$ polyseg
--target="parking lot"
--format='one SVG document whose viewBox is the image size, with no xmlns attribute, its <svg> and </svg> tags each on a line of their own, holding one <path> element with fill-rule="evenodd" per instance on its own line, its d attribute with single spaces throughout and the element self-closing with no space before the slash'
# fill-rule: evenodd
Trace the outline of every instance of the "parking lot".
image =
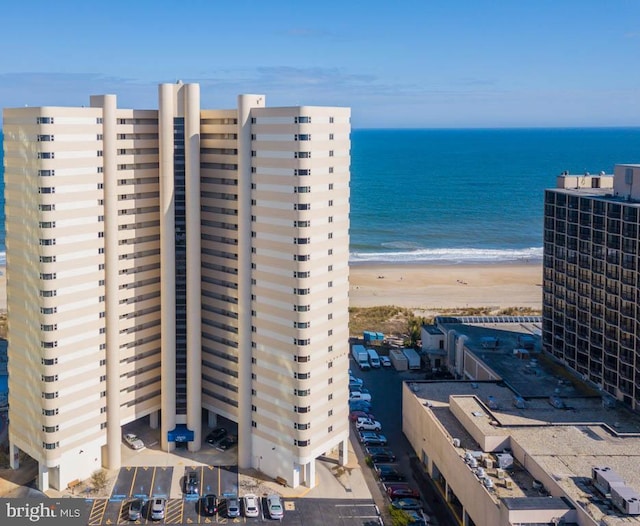
<svg viewBox="0 0 640 526">
<path fill-rule="evenodd" d="M 393 464 L 404 477 L 411 487 L 421 493 L 423 510 L 430 520 L 429 524 L 448 524 L 439 509 L 434 510 L 434 494 L 425 492 L 414 480 L 410 459 L 415 456 L 413 451 L 402 431 L 402 384 L 404 380 L 424 379 L 424 373 L 411 371 L 399 372 L 392 367 L 382 367 L 362 371 L 352 359 L 350 365 L 352 375 L 363 380 L 363 386 L 370 392 L 372 399 L 370 412 L 382 425 L 381 433 L 387 440 L 387 447 L 391 449 L 397 458 L 394 462 L 385 464 Z M 365 477 L 368 481 L 373 493 L 375 488 L 377 494 L 374 498 L 385 516 L 391 501 L 387 497 L 382 483 L 373 468 L 368 468 L 365 461 L 367 454 L 365 448 L 359 441 L 356 426 L 352 424 L 352 433 L 354 448 L 360 464 L 363 470 L 369 470 Z"/>
<path fill-rule="evenodd" d="M 197 501 L 188 501 L 181 499 L 168 499 L 164 521 L 151 521 L 149 514 L 149 505 L 144 506 L 142 519 L 134 521 L 128 521 L 128 500 L 118 501 L 107 499 L 98 499 L 86 502 L 89 509 L 89 526 L 98 526 L 116 524 L 242 524 L 273 522 L 265 512 L 265 499 L 261 498 L 260 516 L 253 518 L 242 517 L 230 519 L 226 517 L 223 509 L 213 516 L 206 516 L 200 512 Z M 281 524 L 295 526 L 379 526 L 378 511 L 374 504 L 369 500 L 309 499 L 282 499 L 285 510 Z"/>
</svg>

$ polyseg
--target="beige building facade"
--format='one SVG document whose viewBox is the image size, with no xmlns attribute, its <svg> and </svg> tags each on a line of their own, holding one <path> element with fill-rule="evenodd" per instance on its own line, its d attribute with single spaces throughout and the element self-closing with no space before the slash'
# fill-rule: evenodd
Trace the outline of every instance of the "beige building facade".
<svg viewBox="0 0 640 526">
<path fill-rule="evenodd" d="M 160 85 L 158 110 L 118 109 L 116 95 L 93 96 L 88 108 L 51 107 L 4 109 L 4 130 L 9 336 L 10 439 L 14 468 L 21 450 L 39 462 L 39 488 L 64 488 L 71 480 L 87 478 L 96 468 L 121 466 L 122 426 L 140 420 L 161 431 L 161 448 L 172 451 L 179 435 L 192 453 L 200 448 L 206 426 L 214 426 L 219 415 L 238 423 L 238 463 L 241 468 L 256 467 L 293 485 L 315 485 L 314 458 L 336 448 L 346 462 L 347 441 L 348 289 L 350 114 L 347 108 L 301 107 L 267 108 L 264 95 L 241 95 L 234 110 L 202 110 L 198 84 Z"/>
</svg>

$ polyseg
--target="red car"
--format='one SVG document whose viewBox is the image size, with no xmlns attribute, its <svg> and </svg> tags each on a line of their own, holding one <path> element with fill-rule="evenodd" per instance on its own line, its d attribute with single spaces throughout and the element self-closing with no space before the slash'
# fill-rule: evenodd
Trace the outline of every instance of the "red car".
<svg viewBox="0 0 640 526">
<path fill-rule="evenodd" d="M 392 499 L 403 498 L 420 498 L 419 493 L 412 488 L 406 483 L 388 483 L 383 485 L 384 486 L 388 496 Z"/>
<path fill-rule="evenodd" d="M 375 420 L 375 416 L 364 411 L 351 411 L 349 415 L 349 419 L 353 422 L 357 421 L 358 418 L 361 417 L 367 418 L 373 420 Z"/>
</svg>

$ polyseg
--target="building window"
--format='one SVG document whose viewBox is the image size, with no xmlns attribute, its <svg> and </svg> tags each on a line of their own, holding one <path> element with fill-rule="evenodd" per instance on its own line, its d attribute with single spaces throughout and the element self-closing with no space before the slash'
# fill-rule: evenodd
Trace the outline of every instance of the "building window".
<svg viewBox="0 0 640 526">
<path fill-rule="evenodd" d="M 42 394 L 42 398 L 47 399 L 53 399 L 58 398 L 59 394 L 58 392 L 50 392 L 52 393 L 47 392 L 43 392 Z"/>
<path fill-rule="evenodd" d="M 55 122 L 54 121 L 53 117 L 37 117 L 37 124 L 52 124 Z"/>
<path fill-rule="evenodd" d="M 333 287 L 333 282 L 331 281 L 328 282 L 328 286 L 329 288 Z"/>
<path fill-rule="evenodd" d="M 329 152 L 329 157 L 333 157 L 334 156 L 334 152 L 335 151 L 331 150 Z"/>
<path fill-rule="evenodd" d="M 333 334 L 333 329 L 329 329 L 328 332 L 328 336 L 332 336 Z"/>
<path fill-rule="evenodd" d="M 334 233 L 330 232 L 328 234 L 328 239 L 333 239 L 333 234 Z"/>
<path fill-rule="evenodd" d="M 59 426 L 57 425 L 53 426 L 42 426 L 42 428 L 43 432 L 48 433 L 56 432 L 59 430 Z"/>
<path fill-rule="evenodd" d="M 334 185 L 333 183 L 329 183 L 328 188 L 329 190 L 333 190 L 334 189 Z"/>
<path fill-rule="evenodd" d="M 301 346 L 306 346 L 310 344 L 310 339 L 300 339 L 294 338 L 293 341 L 294 345 Z"/>
<path fill-rule="evenodd" d="M 294 175 L 301 176 L 307 176 L 311 175 L 311 170 L 309 169 L 298 169 L 294 170 Z"/>
<path fill-rule="evenodd" d="M 59 442 L 49 443 L 47 443 L 43 442 L 43 448 L 48 450 L 52 450 L 57 448 L 58 446 L 59 448 Z"/>
<path fill-rule="evenodd" d="M 328 396 L 328 399 L 330 402 L 333 398 L 333 393 L 330 393 Z"/>
<path fill-rule="evenodd" d="M 296 124 L 311 123 L 311 117 L 309 116 L 298 116 L 300 117 L 295 117 L 294 121 Z"/>
<path fill-rule="evenodd" d="M 59 409 L 57 408 L 55 409 L 42 409 L 42 414 L 45 416 L 55 416 L 55 415 L 59 414 Z"/>
<path fill-rule="evenodd" d="M 333 411 L 331 408 L 328 412 L 328 417 L 334 416 L 333 415 Z"/>
<path fill-rule="evenodd" d="M 329 378 L 328 379 L 328 385 L 331 385 L 333 382 L 333 378 L 331 377 Z"/>
<path fill-rule="evenodd" d="M 331 133 L 329 135 L 329 140 L 334 140 L 334 135 L 335 134 Z"/>
<path fill-rule="evenodd" d="M 328 250 L 328 255 L 333 255 L 333 249 L 331 248 L 329 249 Z"/>
<path fill-rule="evenodd" d="M 329 200 L 328 202 L 328 206 L 331 207 L 333 206 L 333 200 Z"/>
<path fill-rule="evenodd" d="M 100 157 L 104 156 L 103 155 L 103 151 L 102 150 L 98 150 L 97 152 L 97 156 Z"/>
<path fill-rule="evenodd" d="M 51 382 L 58 381 L 58 375 L 41 375 L 41 380 L 44 382 Z"/>
<path fill-rule="evenodd" d="M 308 288 L 300 288 L 302 289 L 295 288 L 294 290 L 294 294 L 299 295 L 306 295 L 310 294 L 310 289 Z"/>
<path fill-rule="evenodd" d="M 331 346 L 328 346 L 328 352 L 332 352 L 333 350 L 333 345 L 329 345 Z"/>
<path fill-rule="evenodd" d="M 329 174 L 333 174 L 334 172 L 334 167 L 330 166 L 328 170 Z"/>
<path fill-rule="evenodd" d="M 58 363 L 58 358 L 53 358 L 49 359 L 41 358 L 41 361 L 42 365 L 50 366 Z"/>
<path fill-rule="evenodd" d="M 332 304 L 333 300 L 332 296 L 331 298 L 330 296 L 328 299 L 328 304 Z"/>
</svg>

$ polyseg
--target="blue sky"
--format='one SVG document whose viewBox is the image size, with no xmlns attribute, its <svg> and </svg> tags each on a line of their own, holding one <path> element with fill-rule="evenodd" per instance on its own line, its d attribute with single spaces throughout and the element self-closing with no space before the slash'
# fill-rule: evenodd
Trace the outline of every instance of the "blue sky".
<svg viewBox="0 0 640 526">
<path fill-rule="evenodd" d="M 4 3 L 0 9 L 3 49 L 0 55 L 0 108 L 30 105 L 87 105 L 89 94 L 116 93 L 121 107 L 156 108 L 158 82 L 201 82 L 203 107 L 233 107 L 238 93 L 265 93 L 268 105 L 317 104 L 351 106 L 353 127 L 640 126 L 640 2 L 636 0 L 520 0 L 484 1 L 389 0 L 257 1 L 241 0 L 161 1 L 34 0 Z"/>
</svg>

